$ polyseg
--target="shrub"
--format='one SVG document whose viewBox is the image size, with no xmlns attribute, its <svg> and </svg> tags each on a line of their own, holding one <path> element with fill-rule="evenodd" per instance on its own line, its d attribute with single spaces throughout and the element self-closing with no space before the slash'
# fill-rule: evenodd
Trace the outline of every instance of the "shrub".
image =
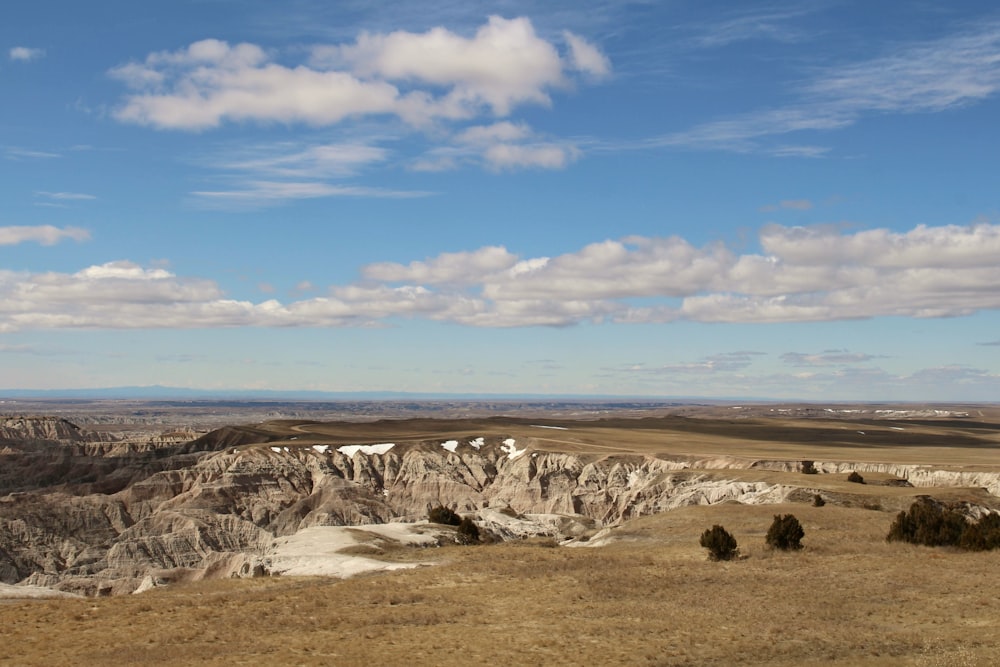
<svg viewBox="0 0 1000 667">
<path fill-rule="evenodd" d="M 738 555 L 738 547 L 737 542 L 733 536 L 720 525 L 714 525 L 711 529 L 705 530 L 700 539 L 700 546 L 709 550 L 709 559 L 713 561 L 731 560 Z"/>
<path fill-rule="evenodd" d="M 809 460 L 803 460 L 801 463 L 801 472 L 804 474 L 818 474 L 819 471 L 815 468 L 813 461 Z"/>
<path fill-rule="evenodd" d="M 980 551 L 1000 549 L 1000 514 L 990 513 L 982 517 L 977 523 L 966 525 L 959 540 L 959 546 L 964 549 L 975 551 Z"/>
<path fill-rule="evenodd" d="M 960 514 L 927 497 L 923 497 L 914 502 L 907 512 L 900 512 L 891 526 L 886 541 L 900 541 L 929 546 L 937 546 L 958 545 L 967 525 L 965 518 Z"/>
<path fill-rule="evenodd" d="M 462 520 L 460 516 L 450 509 L 442 506 L 438 506 L 430 510 L 428 520 L 432 523 L 447 525 L 458 526 Z"/>
<path fill-rule="evenodd" d="M 853 471 L 847 476 L 847 481 L 860 484 L 865 484 L 864 479 L 857 471 Z"/>
<path fill-rule="evenodd" d="M 827 503 L 819 493 L 813 495 L 813 507 L 821 507 Z"/>
<path fill-rule="evenodd" d="M 470 544 L 478 542 L 480 538 L 478 526 L 469 517 L 465 517 L 459 522 L 456 534 L 456 540 L 461 544 Z"/>
<path fill-rule="evenodd" d="M 776 515 L 766 535 L 766 542 L 769 547 L 784 550 L 798 550 L 802 548 L 801 540 L 804 536 L 804 531 L 800 523 L 794 515 Z"/>
</svg>

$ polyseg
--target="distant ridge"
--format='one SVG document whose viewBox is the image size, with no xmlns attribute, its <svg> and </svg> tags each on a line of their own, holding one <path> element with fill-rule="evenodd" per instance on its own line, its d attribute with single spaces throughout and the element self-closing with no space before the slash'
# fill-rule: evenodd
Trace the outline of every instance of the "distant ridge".
<svg viewBox="0 0 1000 667">
<path fill-rule="evenodd" d="M 128 400 L 268 400 L 291 401 L 370 400 L 577 400 L 604 401 L 637 400 L 659 402 L 690 402 L 713 403 L 731 400 L 768 400 L 740 398 L 736 399 L 711 399 L 652 396 L 577 394 L 466 393 L 405 392 L 395 391 L 350 391 L 338 392 L 307 390 L 249 390 L 227 389 L 198 389 L 153 385 L 98 388 L 59 389 L 0 389 L 0 399 L 27 399 Z"/>
</svg>

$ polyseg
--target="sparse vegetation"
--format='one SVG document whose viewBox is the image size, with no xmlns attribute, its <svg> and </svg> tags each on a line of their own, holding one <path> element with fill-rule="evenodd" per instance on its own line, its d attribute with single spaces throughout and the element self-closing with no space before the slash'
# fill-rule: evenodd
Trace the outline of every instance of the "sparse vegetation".
<svg viewBox="0 0 1000 667">
<path fill-rule="evenodd" d="M 847 477 L 847 481 L 850 482 L 860 484 L 865 484 L 864 477 L 856 471 L 852 471 Z"/>
<path fill-rule="evenodd" d="M 462 518 L 452 510 L 443 506 L 438 506 L 430 510 L 428 517 L 429 522 L 445 525 L 458 526 L 462 523 Z"/>
<path fill-rule="evenodd" d="M 891 526 L 886 539 L 890 541 L 900 541 L 928 546 L 957 546 L 966 526 L 966 519 L 960 514 L 927 497 L 923 497 L 914 502 L 908 511 L 899 513 Z"/>
<path fill-rule="evenodd" d="M 967 525 L 959 541 L 959 546 L 964 549 L 972 551 L 982 551 L 1000 549 L 1000 514 L 991 513 L 982 517 L 977 523 Z"/>
<path fill-rule="evenodd" d="M 772 523 L 768 530 L 765 539 L 766 543 L 769 547 L 781 550 L 798 550 L 802 548 L 801 540 L 804 536 L 804 530 L 796 517 L 791 514 L 786 515 L 775 515 Z"/>
<path fill-rule="evenodd" d="M 992 513 L 984 515 L 978 522 L 970 522 L 960 513 L 928 497 L 924 497 L 913 503 L 908 512 L 900 512 L 891 526 L 886 541 L 901 541 L 928 546 L 953 546 L 972 551 L 982 551 L 1000 548 L 1000 514 Z"/>
<path fill-rule="evenodd" d="M 827 503 L 824 499 L 821 494 L 817 493 L 813 495 L 813 503 L 812 503 L 814 507 L 822 507 Z"/>
<path fill-rule="evenodd" d="M 705 530 L 700 539 L 700 546 L 709 550 L 709 559 L 713 561 L 728 561 L 738 556 L 738 545 L 736 540 L 722 525 L 715 525 L 710 529 Z"/>
<path fill-rule="evenodd" d="M 461 544 L 473 544 L 480 542 L 480 532 L 478 527 L 470 517 L 466 517 L 461 519 L 456 532 L 456 540 Z"/>
</svg>

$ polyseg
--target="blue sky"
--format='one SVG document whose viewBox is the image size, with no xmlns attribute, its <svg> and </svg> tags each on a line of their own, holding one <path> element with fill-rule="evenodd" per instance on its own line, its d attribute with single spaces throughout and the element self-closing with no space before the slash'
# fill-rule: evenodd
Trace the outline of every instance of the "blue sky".
<svg viewBox="0 0 1000 667">
<path fill-rule="evenodd" d="M 1000 9 L 992 2 L 545 2 L 265 2 L 218 0 L 63 2 L 5 3 L 0 16 L 0 388 L 25 389 L 158 385 L 211 389 L 240 389 L 781 398 L 819 400 L 996 400 L 1000 393 Z"/>
</svg>

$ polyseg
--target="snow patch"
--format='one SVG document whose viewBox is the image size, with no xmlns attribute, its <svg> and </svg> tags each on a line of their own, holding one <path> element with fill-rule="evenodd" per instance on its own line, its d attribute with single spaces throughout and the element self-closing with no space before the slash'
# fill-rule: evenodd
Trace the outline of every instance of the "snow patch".
<svg viewBox="0 0 1000 667">
<path fill-rule="evenodd" d="M 325 454 L 327 451 L 329 447 L 328 445 L 313 445 L 312 448 L 317 452 L 321 454 Z"/>
<path fill-rule="evenodd" d="M 500 448 L 502 452 L 506 453 L 508 459 L 512 460 L 525 453 L 526 449 L 527 448 L 518 450 L 516 446 L 516 440 L 512 438 L 506 438 Z"/>
<path fill-rule="evenodd" d="M 450 452 L 455 453 L 458 445 L 458 441 L 454 440 L 449 440 L 441 444 L 442 448 Z"/>
<path fill-rule="evenodd" d="M 484 437 L 478 437 L 468 442 L 468 444 L 477 450 L 479 450 L 484 444 Z"/>
<path fill-rule="evenodd" d="M 276 453 L 281 453 L 282 450 L 281 447 L 272 446 L 271 448 L 270 446 L 271 451 L 275 452 Z"/>
<path fill-rule="evenodd" d="M 349 457 L 352 457 L 359 452 L 368 455 L 380 454 L 385 454 L 396 445 L 393 443 L 381 443 L 383 444 L 365 445 L 347 445 L 339 447 L 337 451 Z"/>
<path fill-rule="evenodd" d="M 566 427 L 553 426 L 545 425 L 530 425 L 534 428 L 539 428 L 557 430 L 570 430 Z"/>
</svg>

